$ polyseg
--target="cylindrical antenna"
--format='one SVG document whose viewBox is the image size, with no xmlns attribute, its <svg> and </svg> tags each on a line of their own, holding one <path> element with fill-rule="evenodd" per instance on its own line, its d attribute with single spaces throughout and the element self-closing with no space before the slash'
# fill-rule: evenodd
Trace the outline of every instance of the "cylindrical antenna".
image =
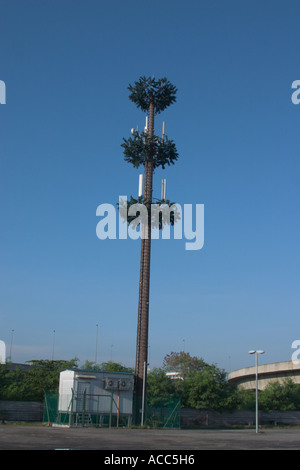
<svg viewBox="0 0 300 470">
<path fill-rule="evenodd" d="M 148 116 L 146 116 L 146 120 L 145 131 L 149 130 L 148 129 Z"/>
<path fill-rule="evenodd" d="M 140 174 L 139 177 L 139 184 L 138 197 L 142 197 L 143 193 L 143 174 Z"/>
<path fill-rule="evenodd" d="M 162 179 L 161 195 L 161 200 L 166 200 L 166 179 Z"/>
<path fill-rule="evenodd" d="M 165 121 L 163 121 L 162 126 L 162 140 L 164 140 L 165 130 Z"/>
<path fill-rule="evenodd" d="M 137 136 L 138 134 L 138 125 L 136 131 L 133 127 L 131 130 L 131 134 L 134 136 Z"/>
</svg>

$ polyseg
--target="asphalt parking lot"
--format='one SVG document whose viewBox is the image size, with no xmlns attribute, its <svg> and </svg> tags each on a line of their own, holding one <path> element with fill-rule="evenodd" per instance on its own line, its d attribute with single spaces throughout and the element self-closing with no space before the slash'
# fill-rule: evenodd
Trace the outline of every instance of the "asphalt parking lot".
<svg viewBox="0 0 300 470">
<path fill-rule="evenodd" d="M 217 430 L 141 429 L 69 428 L 5 424 L 0 426 L 0 450 L 103 450 L 107 451 L 150 450 L 168 450 L 176 453 L 186 450 L 294 450 L 300 450 L 300 428 L 278 429 L 266 429 L 257 434 L 252 430 Z"/>
</svg>

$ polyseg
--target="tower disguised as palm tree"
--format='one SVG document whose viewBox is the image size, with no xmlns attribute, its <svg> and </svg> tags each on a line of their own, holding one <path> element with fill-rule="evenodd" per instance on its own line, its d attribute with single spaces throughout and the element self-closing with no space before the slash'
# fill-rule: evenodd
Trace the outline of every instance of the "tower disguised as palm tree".
<svg viewBox="0 0 300 470">
<path fill-rule="evenodd" d="M 138 81 L 128 87 L 130 92 L 129 99 L 133 102 L 144 112 L 148 114 L 148 125 L 144 132 L 140 133 L 136 131 L 130 139 L 123 139 L 124 157 L 126 161 L 132 163 L 137 169 L 140 165 L 144 165 L 144 194 L 138 200 L 131 197 L 128 206 L 137 202 L 142 203 L 147 207 L 148 213 L 147 225 L 143 227 L 143 233 L 141 243 L 140 279 L 139 290 L 136 359 L 136 388 L 137 408 L 141 405 L 142 395 L 146 388 L 144 371 L 148 358 L 148 335 L 149 313 L 150 267 L 151 239 L 151 206 L 153 199 L 153 170 L 160 166 L 164 169 L 166 165 L 174 164 L 178 157 L 175 143 L 164 135 L 164 129 L 162 137 L 156 136 L 154 132 L 154 121 L 155 115 L 160 113 L 176 101 L 176 87 L 165 78 L 160 79 L 141 77 Z M 165 204 L 170 204 L 169 200 L 160 200 Z"/>
</svg>

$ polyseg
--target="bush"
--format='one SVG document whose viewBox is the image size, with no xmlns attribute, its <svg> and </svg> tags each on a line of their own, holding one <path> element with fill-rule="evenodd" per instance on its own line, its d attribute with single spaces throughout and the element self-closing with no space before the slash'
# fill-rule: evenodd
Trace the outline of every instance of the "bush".
<svg viewBox="0 0 300 470">
<path fill-rule="evenodd" d="M 21 367 L 18 367 L 14 370 L 7 370 L 7 364 L 0 365 L 0 399 L 3 400 L 28 401 L 43 401 L 45 390 L 49 393 L 58 393 L 59 379 L 59 373 L 64 369 L 77 367 L 77 358 L 70 361 L 58 360 L 60 361 L 38 360 L 32 361 L 32 366 L 29 370 L 25 370 Z"/>
</svg>

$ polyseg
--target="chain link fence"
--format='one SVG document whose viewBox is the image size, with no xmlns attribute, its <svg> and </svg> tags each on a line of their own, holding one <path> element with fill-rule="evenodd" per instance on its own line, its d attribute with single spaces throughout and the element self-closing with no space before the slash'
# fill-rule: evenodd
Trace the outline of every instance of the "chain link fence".
<svg viewBox="0 0 300 470">
<path fill-rule="evenodd" d="M 74 396 L 64 396 L 64 402 L 68 405 L 64 407 L 64 411 L 59 411 L 59 394 L 53 394 L 45 393 L 43 422 L 53 425 L 70 426 L 84 426 L 107 427 L 126 427 L 131 425 L 131 415 L 123 414 L 119 412 L 118 402 L 116 402 L 113 394 L 109 395 L 96 395 L 84 394 L 76 397 L 77 403 L 76 408 L 74 405 Z M 145 421 L 145 426 L 156 428 L 180 428 L 180 399 L 174 398 L 170 399 L 156 399 L 154 404 L 150 406 L 146 406 Z M 104 414 L 101 410 L 101 400 L 110 400 L 110 412 Z M 99 404 L 98 410 L 93 405 L 93 412 L 90 411 L 90 402 Z M 78 409 L 79 400 L 81 404 L 80 409 Z"/>
</svg>

